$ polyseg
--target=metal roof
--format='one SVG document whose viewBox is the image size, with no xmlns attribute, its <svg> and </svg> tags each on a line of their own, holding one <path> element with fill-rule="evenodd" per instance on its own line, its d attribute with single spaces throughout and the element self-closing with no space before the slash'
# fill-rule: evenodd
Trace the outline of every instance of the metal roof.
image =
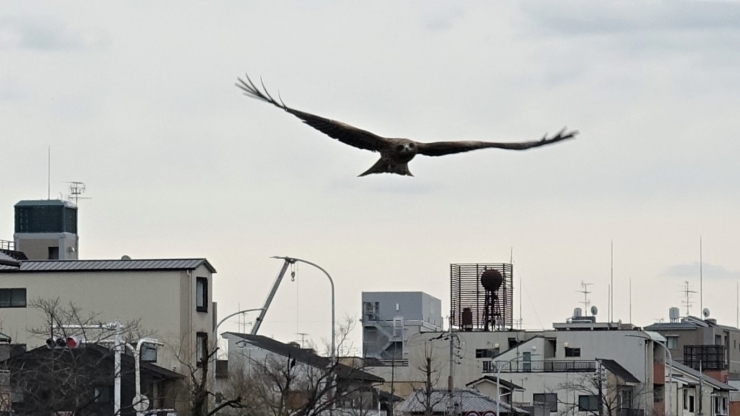
<svg viewBox="0 0 740 416">
<path fill-rule="evenodd" d="M 460 413 L 475 412 L 482 414 L 489 412 L 495 413 L 497 407 L 496 400 L 471 389 L 456 389 L 452 391 L 453 400 L 460 405 Z M 425 404 L 427 397 L 422 389 L 413 391 L 406 400 L 400 404 L 400 412 L 416 414 L 421 413 L 425 413 Z M 433 414 L 446 413 L 447 411 L 449 393 L 445 390 L 433 389 L 429 398 L 433 408 Z M 512 406 L 502 400 L 500 403 L 500 412 L 509 414 L 512 413 Z M 517 407 L 513 407 L 514 413 L 527 415 L 530 413 L 525 410 Z"/>
<path fill-rule="evenodd" d="M 620 378 L 626 383 L 639 383 L 640 381 L 631 373 L 617 362 L 614 360 L 597 358 L 606 369 L 610 372 L 616 376 Z"/>
<path fill-rule="evenodd" d="M 17 203 L 14 207 L 35 206 L 65 206 L 71 208 L 78 208 L 74 204 L 68 201 L 62 200 L 24 200 Z"/>
<path fill-rule="evenodd" d="M 328 367 L 332 365 L 331 360 L 325 357 L 319 355 L 312 351 L 281 342 L 265 336 L 239 333 L 233 332 L 226 332 L 220 335 L 225 336 L 229 335 L 241 338 L 245 342 L 255 346 L 255 347 L 286 357 L 290 357 L 300 362 L 317 368 Z M 371 373 L 358 369 L 349 366 L 338 362 L 333 370 L 339 377 L 347 379 L 383 383 L 384 379 Z"/>
<path fill-rule="evenodd" d="M 17 260 L 1 251 L 0 252 L 0 266 L 7 266 L 12 268 L 17 269 L 20 267 L 20 262 Z"/>
<path fill-rule="evenodd" d="M 669 365 L 679 372 L 694 377 L 697 381 L 700 379 L 709 384 L 721 390 L 736 391 L 738 390 L 735 387 L 717 380 L 712 377 L 702 373 L 692 368 L 680 363 L 676 361 L 672 361 Z"/>
<path fill-rule="evenodd" d="M 184 259 L 110 260 L 48 260 L 40 261 L 32 260 L 20 262 L 20 268 L 0 264 L 0 273 L 19 272 L 50 272 L 117 271 L 151 271 L 192 270 L 204 264 L 211 273 L 216 273 L 215 268 L 209 263 L 207 259 L 202 258 L 200 259 Z"/>
</svg>

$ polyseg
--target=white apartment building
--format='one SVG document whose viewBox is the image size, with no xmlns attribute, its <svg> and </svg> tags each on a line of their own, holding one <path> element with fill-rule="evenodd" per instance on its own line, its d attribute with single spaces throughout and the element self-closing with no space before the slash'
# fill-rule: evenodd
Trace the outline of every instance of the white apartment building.
<svg viewBox="0 0 740 416">
<path fill-rule="evenodd" d="M 603 397 L 609 397 L 616 416 L 640 416 L 648 414 L 676 414 L 674 399 L 678 393 L 678 381 L 666 389 L 664 349 L 658 344 L 665 341 L 659 334 L 642 331 L 630 325 L 583 322 L 569 322 L 555 325 L 555 330 L 539 331 L 500 331 L 496 332 L 474 331 L 421 333 L 408 341 L 409 361 L 406 367 L 379 366 L 370 368 L 371 372 L 389 380 L 391 371 L 393 376 L 405 390 L 423 387 L 427 357 L 433 368 L 435 387 L 446 389 L 451 370 L 453 387 L 461 388 L 485 376 L 498 377 L 523 388 L 512 392 L 511 402 L 516 406 L 527 408 L 545 405 L 550 413 L 580 415 L 595 414 L 593 398 L 597 397 L 600 378 Z"/>
</svg>

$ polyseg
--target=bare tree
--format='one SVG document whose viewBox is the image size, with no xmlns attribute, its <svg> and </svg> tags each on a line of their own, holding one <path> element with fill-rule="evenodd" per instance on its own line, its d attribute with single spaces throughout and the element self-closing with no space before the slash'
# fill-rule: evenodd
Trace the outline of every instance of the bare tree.
<svg viewBox="0 0 740 416">
<path fill-rule="evenodd" d="M 424 416 L 430 416 L 434 414 L 434 407 L 445 400 L 445 395 L 439 394 L 436 388 L 440 379 L 441 367 L 441 363 L 435 358 L 434 344 L 427 340 L 424 347 L 424 355 L 421 362 L 417 364 L 417 370 L 424 376 L 424 381 L 415 385 L 414 390 L 410 398 L 423 406 Z"/>
<path fill-rule="evenodd" d="M 215 339 L 195 346 L 186 338 L 180 340 L 173 345 L 168 345 L 181 366 L 181 372 L 185 373 L 186 377 L 175 394 L 177 403 L 176 410 L 194 416 L 212 416 L 223 412 L 227 409 L 239 409 L 244 407 L 242 396 L 243 391 L 231 389 L 227 392 L 216 392 L 213 384 L 212 369 L 215 369 L 218 355 L 218 348 Z"/>
<path fill-rule="evenodd" d="M 239 368 L 233 368 L 230 377 L 229 396 L 239 395 L 244 398 L 244 408 L 230 413 L 236 415 L 265 416 L 317 416 L 334 409 L 337 413 L 366 414 L 368 410 L 377 404 L 377 396 L 369 381 L 362 379 L 367 376 L 375 377 L 363 372 L 361 362 L 353 360 L 330 359 L 297 347 L 291 347 L 287 356 L 270 353 L 261 353 L 254 356 L 244 356 L 244 361 Z M 352 348 L 347 339 L 354 325 L 354 319 L 349 318 L 339 326 L 337 341 L 338 356 Z"/>
<path fill-rule="evenodd" d="M 125 375 L 122 366 L 117 375 L 113 358 L 112 339 L 116 334 L 116 328 L 100 323 L 96 314 L 85 314 L 74 304 L 64 305 L 57 299 L 38 299 L 30 302 L 29 306 L 36 308 L 45 316 L 45 323 L 42 327 L 29 329 L 30 333 L 47 340 L 48 348 L 40 348 L 10 357 L 4 362 L 5 370 L 9 372 L 8 390 L 15 396 L 22 398 L 22 402 L 15 404 L 14 411 L 26 414 L 58 414 L 62 412 L 74 415 L 84 415 L 98 413 L 111 404 L 102 403 L 117 376 L 133 377 L 133 365 Z M 137 322 L 128 322 L 122 335 L 124 339 L 139 337 L 142 332 Z M 64 343 L 73 336 L 83 344 L 74 349 Z M 120 410 L 132 409 L 130 404 Z"/>
<path fill-rule="evenodd" d="M 566 391 L 574 395 L 574 401 L 569 397 L 564 400 L 559 398 L 558 403 L 565 405 L 559 414 L 570 415 L 576 412 L 587 413 L 593 416 L 611 416 L 630 415 L 634 408 L 635 401 L 647 392 L 645 388 L 626 385 L 619 377 L 607 371 L 599 364 L 596 371 L 592 373 L 584 373 L 559 385 L 558 389 Z M 644 409 L 646 414 L 652 413 L 652 409 Z"/>
</svg>

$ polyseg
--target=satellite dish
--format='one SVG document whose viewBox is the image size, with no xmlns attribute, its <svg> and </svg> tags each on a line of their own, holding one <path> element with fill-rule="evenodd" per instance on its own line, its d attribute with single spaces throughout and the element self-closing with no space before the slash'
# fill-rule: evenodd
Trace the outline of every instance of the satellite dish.
<svg viewBox="0 0 740 416">
<path fill-rule="evenodd" d="M 595 306 L 591 306 L 590 311 L 592 315 L 596 316 L 598 314 L 598 310 L 597 306 L 593 305 Z"/>
<path fill-rule="evenodd" d="M 708 308 L 704 308 L 702 312 L 704 317 L 707 318 L 710 316 L 710 310 Z"/>
<path fill-rule="evenodd" d="M 127 255 L 125 255 L 121 257 L 121 260 L 128 261 L 132 260 L 131 259 L 131 257 Z"/>
</svg>

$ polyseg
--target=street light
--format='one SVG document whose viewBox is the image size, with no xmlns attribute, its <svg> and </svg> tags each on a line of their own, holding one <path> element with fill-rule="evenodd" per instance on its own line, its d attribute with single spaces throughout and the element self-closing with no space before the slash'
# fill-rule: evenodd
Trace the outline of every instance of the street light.
<svg viewBox="0 0 740 416">
<path fill-rule="evenodd" d="M 332 300 L 331 311 L 332 316 L 331 319 L 332 323 L 331 332 L 331 360 L 333 366 L 336 357 L 335 336 L 335 295 L 334 284 L 333 280 L 327 271 L 321 267 L 311 262 L 305 260 L 289 257 L 274 256 L 271 258 L 281 259 L 291 264 L 298 262 L 301 262 L 315 267 L 322 271 L 326 275 L 330 282 L 331 288 L 331 296 Z"/>
<path fill-rule="evenodd" d="M 671 352 L 669 348 L 662 342 L 654 339 L 648 336 L 631 335 L 629 333 L 626 337 L 632 337 L 639 338 L 647 340 L 653 340 L 656 344 L 661 346 L 667 352 L 669 363 L 669 386 L 673 386 L 673 361 Z M 676 391 L 676 409 L 678 409 L 678 388 Z M 665 413 L 670 414 L 670 410 Z"/>
<path fill-rule="evenodd" d="M 264 308 L 252 308 L 238 311 L 227 316 L 220 320 L 214 328 L 213 331 L 213 338 L 217 347 L 218 344 L 218 329 L 222 323 L 223 323 L 228 319 L 237 315 L 251 312 L 264 310 Z M 213 363 L 211 379 L 214 389 L 215 387 L 216 373 L 217 363 L 217 355 L 214 354 L 215 360 L 213 360 Z"/>
<path fill-rule="evenodd" d="M 308 261 L 300 259 L 283 256 L 284 257 L 274 256 L 271 258 L 282 259 L 288 263 L 293 264 L 297 262 L 301 262 L 315 267 L 320 270 L 326 275 L 330 282 L 331 288 L 331 296 L 332 300 L 331 311 L 331 360 L 330 366 L 336 366 L 335 325 L 335 293 L 333 280 L 327 271 L 318 265 Z M 330 408 L 330 414 L 333 414 L 333 410 L 335 407 L 336 400 L 333 400 Z M 333 397 L 335 394 L 332 394 Z"/>
</svg>

